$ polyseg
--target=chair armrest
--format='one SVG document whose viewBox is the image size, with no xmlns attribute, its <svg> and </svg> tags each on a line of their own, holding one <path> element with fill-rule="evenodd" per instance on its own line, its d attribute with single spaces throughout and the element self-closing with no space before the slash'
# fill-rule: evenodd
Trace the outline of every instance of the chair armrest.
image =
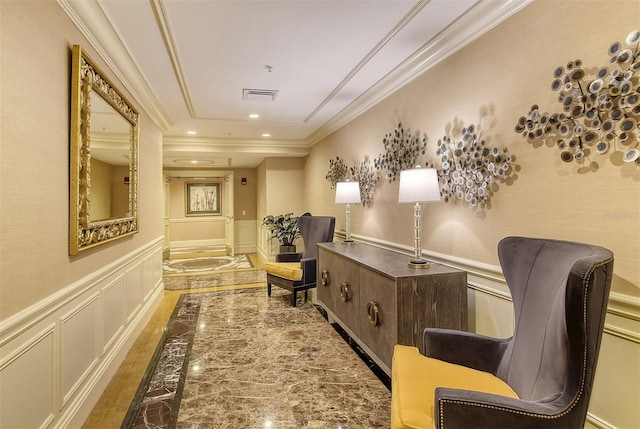
<svg viewBox="0 0 640 429">
<path fill-rule="evenodd" d="M 317 262 L 316 258 L 304 258 L 300 260 L 301 264 L 301 267 L 303 271 L 303 279 L 302 277 L 303 284 L 308 284 L 316 282 L 316 266 Z"/>
<path fill-rule="evenodd" d="M 539 427 L 562 428 L 568 425 L 563 407 L 555 406 L 553 401 L 547 402 L 536 402 L 481 392 L 446 388 L 437 388 L 435 393 L 434 414 L 434 426 L 438 429 L 444 428 L 451 429 L 467 429 L 472 427 L 476 429 L 515 428 L 534 428 Z"/>
<path fill-rule="evenodd" d="M 502 357 L 506 349 L 510 339 L 498 339 L 469 332 L 445 329 L 427 328 L 424 332 L 424 355 L 433 358 L 487 372 L 495 375 Z"/>
<path fill-rule="evenodd" d="M 297 262 L 301 260 L 302 254 L 303 253 L 296 253 L 290 252 L 292 253 L 280 253 L 276 255 L 276 262 Z"/>
</svg>

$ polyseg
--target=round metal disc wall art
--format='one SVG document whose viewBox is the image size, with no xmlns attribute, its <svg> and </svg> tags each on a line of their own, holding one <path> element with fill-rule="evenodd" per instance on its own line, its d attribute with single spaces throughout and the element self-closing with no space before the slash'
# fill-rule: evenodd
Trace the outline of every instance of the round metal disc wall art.
<svg viewBox="0 0 640 429">
<path fill-rule="evenodd" d="M 558 93 L 558 101 L 562 106 L 562 111 L 550 114 L 541 110 L 538 105 L 533 105 L 527 115 L 520 117 L 515 127 L 515 131 L 528 141 L 554 139 L 560 153 L 560 159 L 566 163 L 574 162 L 583 163 L 593 155 L 611 154 L 621 152 L 624 163 L 632 163 L 640 167 L 640 51 L 640 30 L 633 30 L 626 38 L 624 43 L 618 42 L 612 43 L 608 49 L 609 63 L 595 70 L 595 74 L 589 77 L 580 60 L 571 61 L 564 66 L 559 66 L 554 70 L 551 90 Z"/>
<path fill-rule="evenodd" d="M 410 129 L 405 129 L 400 122 L 396 129 L 392 132 L 385 135 L 383 139 L 384 153 L 374 160 L 374 165 L 376 169 L 385 171 L 385 177 L 390 183 L 398 179 L 400 171 L 413 168 L 418 164 L 418 157 L 425 154 L 427 142 L 426 134 L 421 139 L 419 135 L 412 135 Z"/>
<path fill-rule="evenodd" d="M 438 170 L 442 196 L 445 202 L 462 200 L 471 208 L 486 206 L 490 201 L 491 197 L 498 189 L 498 184 L 514 173 L 512 166 L 513 159 L 506 148 L 491 147 L 484 139 L 479 138 L 479 128 L 473 124 L 462 129 L 461 136 L 455 139 L 445 136 L 438 140 L 436 155 L 440 156 L 441 166 Z"/>
</svg>

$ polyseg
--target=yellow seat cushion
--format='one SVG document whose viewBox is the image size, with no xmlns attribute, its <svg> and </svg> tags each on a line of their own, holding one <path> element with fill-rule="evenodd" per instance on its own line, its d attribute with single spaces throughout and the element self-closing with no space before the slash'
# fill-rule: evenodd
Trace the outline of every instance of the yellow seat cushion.
<svg viewBox="0 0 640 429">
<path fill-rule="evenodd" d="M 300 262 L 269 262 L 265 264 L 265 272 L 284 278 L 296 281 L 302 279 L 303 271 Z"/>
<path fill-rule="evenodd" d="M 433 428 L 435 391 L 437 387 L 442 387 L 476 391 L 517 398 L 517 394 L 502 380 L 489 373 L 442 361 L 421 355 L 416 347 L 395 345 L 392 366 L 392 384 L 391 429 L 419 429 Z"/>
</svg>

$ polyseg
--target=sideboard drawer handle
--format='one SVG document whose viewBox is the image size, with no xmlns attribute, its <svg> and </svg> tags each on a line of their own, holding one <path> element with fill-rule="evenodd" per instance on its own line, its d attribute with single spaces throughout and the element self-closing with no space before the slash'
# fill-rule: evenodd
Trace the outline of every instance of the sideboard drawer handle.
<svg viewBox="0 0 640 429">
<path fill-rule="evenodd" d="M 368 319 L 370 324 L 375 327 L 379 325 L 379 312 L 377 304 L 374 302 L 369 302 L 367 305 Z"/>
<path fill-rule="evenodd" d="M 329 274 L 328 270 L 322 270 L 321 275 L 321 282 L 322 286 L 329 286 L 330 282 L 329 278 Z"/>
<path fill-rule="evenodd" d="M 345 282 L 341 283 L 340 292 L 341 299 L 344 303 L 350 300 L 350 296 L 349 284 Z"/>
</svg>

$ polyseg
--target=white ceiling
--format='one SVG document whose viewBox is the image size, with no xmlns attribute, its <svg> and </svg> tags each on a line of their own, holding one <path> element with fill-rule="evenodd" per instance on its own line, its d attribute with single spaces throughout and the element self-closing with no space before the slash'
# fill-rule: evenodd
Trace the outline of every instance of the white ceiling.
<svg viewBox="0 0 640 429">
<path fill-rule="evenodd" d="M 165 167 L 255 167 L 268 156 L 305 156 L 312 145 L 423 72 L 528 4 L 532 0 L 255 0 L 57 0 L 163 132 L 163 163 Z M 243 100 L 243 89 L 278 90 L 276 101 Z M 249 119 L 250 112 L 260 114 L 259 119 Z M 200 161 L 197 165 L 187 164 L 193 160 Z"/>
</svg>

